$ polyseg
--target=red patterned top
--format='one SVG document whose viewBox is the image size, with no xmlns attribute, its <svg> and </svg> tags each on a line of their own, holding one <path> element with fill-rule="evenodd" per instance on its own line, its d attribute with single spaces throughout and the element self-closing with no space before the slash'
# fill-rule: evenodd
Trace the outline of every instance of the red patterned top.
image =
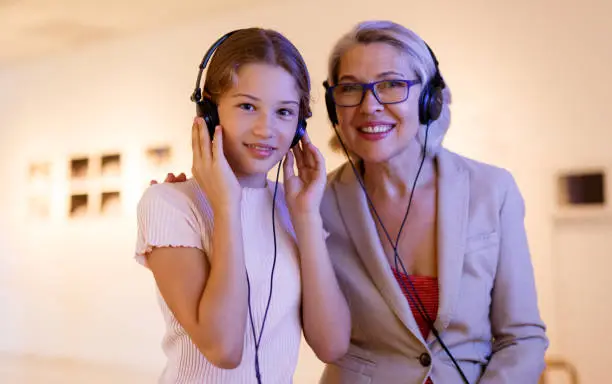
<svg viewBox="0 0 612 384">
<path fill-rule="evenodd" d="M 416 291 L 418 296 L 423 305 L 427 314 L 432 321 L 436 320 L 439 302 L 439 291 L 438 280 L 436 277 L 412 275 L 409 276 L 392 268 L 395 277 L 409 303 L 411 309 L 414 317 L 423 337 L 427 339 L 430 331 L 427 322 L 423 318 L 410 298 L 406 290 L 411 293 L 413 292 L 412 285 Z M 431 378 L 427 379 L 426 384 L 433 384 Z M 412 299 L 417 300 L 413 293 Z"/>
</svg>

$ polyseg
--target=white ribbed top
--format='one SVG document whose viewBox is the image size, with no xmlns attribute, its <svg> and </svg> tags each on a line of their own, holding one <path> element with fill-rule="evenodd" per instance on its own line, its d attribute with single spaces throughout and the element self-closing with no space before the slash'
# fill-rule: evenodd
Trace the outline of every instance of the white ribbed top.
<svg viewBox="0 0 612 384">
<path fill-rule="evenodd" d="M 298 257 L 294 234 L 284 199 L 284 193 L 280 185 L 277 194 L 276 217 L 277 258 L 272 298 L 259 350 L 260 366 L 263 384 L 290 384 L 297 363 L 301 333 L 300 307 L 301 301 L 301 284 Z M 211 209 L 196 181 L 191 179 L 183 183 L 167 183 L 154 185 L 147 189 L 138 205 L 138 234 L 136 250 L 136 260 L 146 266 L 146 256 L 154 247 L 173 246 L 197 247 L 206 253 L 211 247 L 211 238 L 213 222 Z M 255 353 L 253 336 L 247 313 L 243 358 L 237 369 L 225 370 L 212 365 L 199 351 L 168 308 L 158 291 L 158 299 L 166 325 L 162 348 L 168 359 L 166 366 L 159 380 L 159 384 L 194 384 L 199 383 L 256 384 L 254 362 Z M 274 245 L 272 227 L 272 207 L 274 182 L 270 182 L 268 188 L 243 188 L 241 218 L 243 231 L 245 260 L 251 286 L 251 303 L 257 336 L 260 330 L 269 294 L 270 276 L 274 254 Z"/>
</svg>

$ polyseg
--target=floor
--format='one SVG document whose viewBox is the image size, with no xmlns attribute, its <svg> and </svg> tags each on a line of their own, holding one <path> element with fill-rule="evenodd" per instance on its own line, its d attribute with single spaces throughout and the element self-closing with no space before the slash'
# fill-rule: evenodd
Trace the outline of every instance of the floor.
<svg viewBox="0 0 612 384">
<path fill-rule="evenodd" d="M 157 382 L 157 374 L 140 373 L 124 370 L 120 368 L 99 366 L 67 360 L 34 358 L 30 357 L 24 358 L 12 357 L 0 354 L 0 384 L 153 384 Z M 572 381 L 570 375 L 562 369 L 555 369 L 551 368 L 547 380 L 542 380 L 539 384 L 577 384 L 581 381 Z M 320 372 L 312 372 L 310 376 L 303 374 L 296 378 L 295 384 L 312 383 L 317 382 Z"/>
<path fill-rule="evenodd" d="M 66 360 L 24 357 L 20 358 L 0 355 L 0 384 L 7 384 L 130 384 L 151 384 L 157 382 L 157 375 L 127 371 L 120 368 L 98 366 Z"/>
</svg>

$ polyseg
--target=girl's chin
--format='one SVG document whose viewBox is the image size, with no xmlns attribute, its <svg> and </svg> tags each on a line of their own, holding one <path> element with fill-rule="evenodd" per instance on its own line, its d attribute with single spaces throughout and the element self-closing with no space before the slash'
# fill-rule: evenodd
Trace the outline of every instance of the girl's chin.
<svg viewBox="0 0 612 384">
<path fill-rule="evenodd" d="M 241 164 L 240 173 L 247 175 L 267 174 L 269 172 L 273 169 L 276 169 L 277 163 L 282 159 L 273 158 L 269 158 L 265 160 L 257 160 L 249 159 L 248 162 Z"/>
</svg>

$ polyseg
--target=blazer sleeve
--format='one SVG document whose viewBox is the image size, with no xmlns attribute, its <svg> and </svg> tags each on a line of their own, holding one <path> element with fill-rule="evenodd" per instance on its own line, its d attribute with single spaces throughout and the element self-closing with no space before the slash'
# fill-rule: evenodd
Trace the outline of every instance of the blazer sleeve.
<svg viewBox="0 0 612 384">
<path fill-rule="evenodd" d="M 537 384 L 545 366 L 545 353 L 549 344 L 544 323 L 540 317 L 532 263 L 524 224 L 525 210 L 524 200 L 512 175 L 506 172 L 507 186 L 500 212 L 500 252 L 495 281 L 492 292 L 491 320 L 493 339 L 492 355 L 479 383 L 484 384 L 520 383 L 527 384 Z"/>
</svg>

